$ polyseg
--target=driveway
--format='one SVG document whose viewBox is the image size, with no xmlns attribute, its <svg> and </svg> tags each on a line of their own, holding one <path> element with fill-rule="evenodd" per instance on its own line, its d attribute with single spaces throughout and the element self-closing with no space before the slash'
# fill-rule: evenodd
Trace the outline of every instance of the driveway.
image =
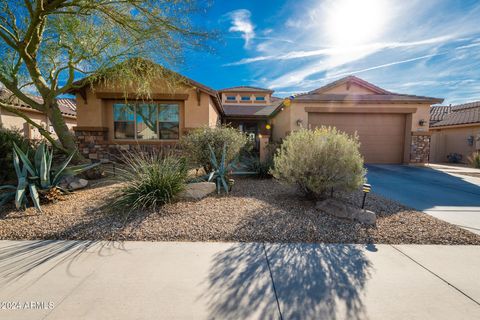
<svg viewBox="0 0 480 320">
<path fill-rule="evenodd" d="M 368 181 L 372 186 L 374 192 L 397 201 L 403 204 L 469 230 L 480 235 L 480 178 L 452 174 L 440 168 L 417 167 L 400 165 L 367 165 L 368 171 L 367 175 Z"/>
<path fill-rule="evenodd" d="M 354 245 L 240 243 L 108 242 L 74 241 L 0 241 L 0 319 L 70 319 L 330 319 L 480 319 L 480 246 Z"/>
</svg>

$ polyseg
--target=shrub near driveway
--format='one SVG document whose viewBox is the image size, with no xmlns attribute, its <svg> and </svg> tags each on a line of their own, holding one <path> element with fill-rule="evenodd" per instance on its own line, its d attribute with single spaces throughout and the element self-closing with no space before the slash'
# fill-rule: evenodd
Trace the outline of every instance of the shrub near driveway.
<svg viewBox="0 0 480 320">
<path fill-rule="evenodd" d="M 366 172 L 363 166 L 363 159 L 359 151 L 359 145 L 358 137 L 349 135 L 329 127 L 322 127 L 314 130 L 303 129 L 292 133 L 284 140 L 281 147 L 274 157 L 274 168 L 272 172 L 274 177 L 289 184 L 297 185 L 304 194 L 310 197 L 321 198 L 332 188 L 337 191 L 352 191 L 359 188 L 364 182 Z"/>
<path fill-rule="evenodd" d="M 224 145 L 226 144 L 227 148 L 225 159 L 226 163 L 230 163 L 236 158 L 237 158 L 242 148 L 244 148 L 247 143 L 247 138 L 245 134 L 234 128 L 227 126 L 213 128 L 207 127 L 196 129 L 181 138 L 181 146 L 185 154 L 194 165 L 203 167 L 207 173 L 212 171 L 211 160 L 211 154 L 209 149 L 209 145 L 213 148 L 216 158 L 221 159 Z"/>
</svg>

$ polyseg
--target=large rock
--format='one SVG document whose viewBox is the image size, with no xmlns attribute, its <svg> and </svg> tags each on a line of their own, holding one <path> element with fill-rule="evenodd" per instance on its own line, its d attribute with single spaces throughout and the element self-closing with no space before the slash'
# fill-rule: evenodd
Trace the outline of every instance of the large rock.
<svg viewBox="0 0 480 320">
<path fill-rule="evenodd" d="M 351 208 L 355 210 L 354 214 L 353 215 L 353 219 L 361 223 L 369 225 L 375 225 L 376 223 L 376 214 L 372 211 L 364 209 L 361 209 Z"/>
<path fill-rule="evenodd" d="M 80 178 L 74 180 L 68 184 L 68 189 L 71 190 L 76 190 L 84 188 L 88 186 L 88 180 Z"/>
<path fill-rule="evenodd" d="M 322 201 L 318 201 L 316 204 L 316 208 L 324 212 L 339 218 L 347 219 L 351 218 L 351 215 L 346 205 L 332 198 L 327 199 Z"/>
<path fill-rule="evenodd" d="M 200 182 L 198 183 L 193 183 L 187 184 L 187 186 L 185 190 L 180 193 L 178 197 L 181 199 L 186 200 L 199 200 L 203 198 L 216 191 L 216 187 L 215 183 L 211 182 Z"/>
<path fill-rule="evenodd" d="M 351 207 L 333 198 L 330 198 L 325 200 L 316 202 L 316 209 L 320 210 L 326 213 L 339 218 L 343 219 L 347 219 L 353 221 L 357 221 L 364 224 L 370 225 L 374 225 L 376 222 L 376 214 L 372 211 Z"/>
</svg>

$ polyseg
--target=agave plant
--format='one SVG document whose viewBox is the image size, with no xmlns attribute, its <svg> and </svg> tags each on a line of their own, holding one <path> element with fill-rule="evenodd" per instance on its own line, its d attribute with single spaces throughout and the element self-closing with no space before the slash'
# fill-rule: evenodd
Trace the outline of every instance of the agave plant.
<svg viewBox="0 0 480 320">
<path fill-rule="evenodd" d="M 228 193 L 230 188 L 229 189 L 229 184 L 227 180 L 227 175 L 229 170 L 233 165 L 234 163 L 226 164 L 226 144 L 224 144 L 222 151 L 221 159 L 219 162 L 211 145 L 208 145 L 210 152 L 210 157 L 211 165 L 213 170 L 208 176 L 208 182 L 215 181 L 217 188 L 217 193 L 221 193 L 222 186 L 226 193 Z"/>
<path fill-rule="evenodd" d="M 73 176 L 92 168 L 100 163 L 88 164 L 67 167 L 74 155 L 72 153 L 58 168 L 52 168 L 53 151 L 49 151 L 46 144 L 43 141 L 38 147 L 31 163 L 28 153 L 24 153 L 14 142 L 13 151 L 13 163 L 17 179 L 17 186 L 11 185 L 0 186 L 0 191 L 4 191 L 0 195 L 0 206 L 14 199 L 16 208 L 19 209 L 26 207 L 28 203 L 27 193 L 36 209 L 41 211 L 40 202 L 40 194 L 46 194 L 50 192 L 60 192 L 63 194 L 68 192 L 59 187 L 60 182 L 67 176 Z"/>
</svg>

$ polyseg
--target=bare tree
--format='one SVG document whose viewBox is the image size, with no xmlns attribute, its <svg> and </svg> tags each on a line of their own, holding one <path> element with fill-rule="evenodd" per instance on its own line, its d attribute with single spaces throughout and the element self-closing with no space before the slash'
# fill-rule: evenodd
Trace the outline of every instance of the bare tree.
<svg viewBox="0 0 480 320">
<path fill-rule="evenodd" d="M 148 90 L 150 80 L 157 76 L 164 69 L 155 69 L 154 64 L 132 59 L 138 56 L 168 65 L 177 62 L 183 50 L 203 45 L 208 36 L 206 32 L 194 29 L 191 18 L 204 4 L 194 0 L 16 0 L 0 0 L 0 81 L 15 97 L 33 108 L 46 114 L 59 139 L 58 144 L 48 132 L 34 122 L 24 113 L 13 106 L 12 100 L 0 100 L 0 107 L 21 116 L 29 123 L 39 129 L 41 134 L 56 147 L 68 153 L 76 151 L 74 136 L 69 132 L 58 106 L 56 98 L 84 85 L 86 81 L 92 82 L 107 78 L 107 74 L 115 70 L 116 80 L 124 79 L 123 85 L 135 83 L 138 90 Z M 42 101 L 31 96 L 26 92 L 34 92 L 42 97 Z M 122 63 L 133 60 L 141 63 Z M 87 79 L 81 82 L 74 81 L 79 78 Z M 81 157 L 77 152 L 76 158 L 80 161 Z"/>
</svg>

